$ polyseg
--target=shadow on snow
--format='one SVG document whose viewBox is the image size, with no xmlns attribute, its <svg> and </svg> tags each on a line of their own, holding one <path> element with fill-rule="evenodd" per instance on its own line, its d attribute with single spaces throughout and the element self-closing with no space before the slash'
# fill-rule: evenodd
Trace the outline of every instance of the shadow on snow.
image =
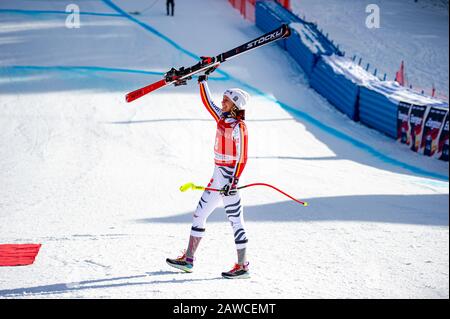
<svg viewBox="0 0 450 319">
<path fill-rule="evenodd" d="M 274 203 L 270 204 L 249 206 L 244 206 L 244 215 L 247 222 L 304 222 L 337 221 L 375 222 L 384 223 L 438 226 L 448 226 L 449 222 L 448 207 L 449 209 L 448 195 L 442 195 L 372 195 L 350 196 L 330 197 L 303 199 L 309 203 L 309 207 L 303 207 L 292 201 Z M 193 211 L 179 215 L 155 218 L 137 219 L 137 223 L 191 223 Z M 224 208 L 218 208 L 208 217 L 208 222 L 223 222 L 227 220 Z"/>
<path fill-rule="evenodd" d="M 115 288 L 135 286 L 155 285 L 169 283 L 185 283 L 201 281 L 210 281 L 224 279 L 221 277 L 190 279 L 177 279 L 173 278 L 166 280 L 148 280 L 144 281 L 143 279 L 153 276 L 168 275 L 182 276 L 186 273 L 174 271 L 158 271 L 154 272 L 148 272 L 144 275 L 126 276 L 83 281 L 66 283 L 59 283 L 55 284 L 21 288 L 0 290 L 0 297 L 9 297 L 28 296 L 32 295 L 41 296 L 55 294 L 60 294 L 89 289 L 96 289 Z M 112 283 L 116 281 L 129 280 L 134 280 L 139 279 L 142 281 L 134 282 Z"/>
</svg>

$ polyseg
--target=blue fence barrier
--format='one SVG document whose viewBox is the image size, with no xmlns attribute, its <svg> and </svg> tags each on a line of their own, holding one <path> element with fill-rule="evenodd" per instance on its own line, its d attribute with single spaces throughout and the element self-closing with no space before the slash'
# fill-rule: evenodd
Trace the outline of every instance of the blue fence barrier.
<svg viewBox="0 0 450 319">
<path fill-rule="evenodd" d="M 359 106 L 360 122 L 381 132 L 395 139 L 397 136 L 397 122 L 398 104 L 390 100 L 384 95 L 381 93 L 365 87 L 361 87 L 359 97 Z"/>
<path fill-rule="evenodd" d="M 299 64 L 308 76 L 311 76 L 312 71 L 315 65 L 317 60 L 317 56 L 310 51 L 303 43 L 300 38 L 297 32 L 293 29 L 291 37 L 286 40 L 286 48 L 289 53 L 294 60 Z"/>
<path fill-rule="evenodd" d="M 313 70 L 310 80 L 311 87 L 315 89 L 319 93 L 324 96 L 327 100 L 342 112 L 346 114 L 350 118 L 355 121 L 359 121 L 359 109 L 358 105 L 359 87 L 358 83 L 342 73 L 335 71 L 336 65 L 332 65 L 332 61 L 321 57 Z"/>
<path fill-rule="evenodd" d="M 289 23 L 290 20 L 287 21 L 282 18 L 285 15 L 277 15 L 274 11 L 269 8 L 269 3 L 263 2 L 261 1 L 256 3 L 255 10 L 255 20 L 256 26 L 266 33 L 280 26 L 284 23 Z M 284 49 L 286 49 L 286 45 L 285 40 L 280 40 L 282 41 L 277 41 L 278 46 L 279 45 Z M 290 11 L 284 10 L 288 13 Z"/>
<path fill-rule="evenodd" d="M 257 1 L 255 8 L 255 16 L 256 26 L 266 32 L 275 29 L 284 23 L 290 25 L 293 34 L 286 40 L 278 41 L 278 43 L 283 49 L 287 50 L 290 54 L 304 70 L 310 76 L 314 67 L 321 55 L 333 55 L 331 54 L 343 55 L 332 42 L 322 35 L 315 24 L 307 22 L 293 14 L 278 3 L 273 1 Z"/>
</svg>

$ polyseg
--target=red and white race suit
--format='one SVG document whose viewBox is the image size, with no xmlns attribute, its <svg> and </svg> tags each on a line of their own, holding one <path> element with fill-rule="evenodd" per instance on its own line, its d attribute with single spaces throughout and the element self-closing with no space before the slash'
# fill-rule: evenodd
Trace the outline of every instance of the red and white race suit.
<svg viewBox="0 0 450 319">
<path fill-rule="evenodd" d="M 206 81 L 200 82 L 200 91 L 202 102 L 213 117 L 217 124 L 216 138 L 214 150 L 215 158 L 215 166 L 213 175 L 207 187 L 221 189 L 230 182 L 232 178 L 240 178 L 247 161 L 247 129 L 243 121 L 232 118 L 226 118 L 222 116 L 222 111 L 212 102 Z M 204 190 L 197 207 L 193 215 L 193 221 L 191 231 L 191 235 L 197 237 L 203 237 L 205 231 L 206 221 L 209 216 L 215 208 L 222 204 L 224 205 L 225 211 L 233 229 L 235 245 L 237 249 L 242 249 L 246 247 L 248 241 L 245 229 L 243 215 L 243 208 L 239 191 L 235 195 L 225 196 L 218 192 Z"/>
<path fill-rule="evenodd" d="M 243 120 L 232 118 L 223 118 L 221 109 L 215 105 L 211 98 L 206 80 L 200 83 L 200 92 L 202 101 L 208 111 L 216 121 L 217 125 L 216 136 L 214 150 L 214 160 L 216 166 L 224 166 L 230 169 L 234 177 L 239 178 L 244 170 L 247 160 L 248 138 L 247 128 Z"/>
</svg>

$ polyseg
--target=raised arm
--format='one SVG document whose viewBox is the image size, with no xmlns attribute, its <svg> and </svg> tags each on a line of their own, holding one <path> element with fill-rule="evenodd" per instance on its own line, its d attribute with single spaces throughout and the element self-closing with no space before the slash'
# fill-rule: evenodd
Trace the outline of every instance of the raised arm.
<svg viewBox="0 0 450 319">
<path fill-rule="evenodd" d="M 222 114 L 222 112 L 220 108 L 215 105 L 211 98 L 211 95 L 206 80 L 201 80 L 200 82 L 199 80 L 200 92 L 201 98 L 204 105 L 208 111 L 212 116 L 215 120 L 217 122 L 218 122 Z"/>
</svg>

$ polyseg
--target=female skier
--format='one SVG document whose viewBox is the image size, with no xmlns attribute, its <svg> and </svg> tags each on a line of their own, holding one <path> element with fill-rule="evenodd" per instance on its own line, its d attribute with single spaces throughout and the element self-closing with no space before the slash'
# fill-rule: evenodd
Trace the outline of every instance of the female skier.
<svg viewBox="0 0 450 319">
<path fill-rule="evenodd" d="M 244 225 L 242 204 L 237 185 L 247 161 L 247 129 L 244 122 L 245 114 L 244 107 L 248 101 L 250 95 L 241 89 L 235 88 L 224 91 L 221 109 L 213 103 L 207 83 L 207 74 L 198 77 L 201 99 L 205 107 L 215 120 L 217 124 L 216 137 L 214 149 L 215 157 L 215 166 L 213 175 L 207 187 L 224 190 L 219 192 L 205 190 L 200 199 L 193 218 L 188 247 L 182 256 L 175 259 L 166 258 L 166 262 L 171 266 L 187 272 L 192 272 L 195 252 L 205 232 L 206 220 L 215 208 L 223 202 L 226 213 L 233 229 L 238 261 L 230 271 L 221 273 L 223 277 L 232 279 L 239 278 L 249 278 L 249 264 L 246 257 L 246 245 L 248 241 Z"/>
</svg>

